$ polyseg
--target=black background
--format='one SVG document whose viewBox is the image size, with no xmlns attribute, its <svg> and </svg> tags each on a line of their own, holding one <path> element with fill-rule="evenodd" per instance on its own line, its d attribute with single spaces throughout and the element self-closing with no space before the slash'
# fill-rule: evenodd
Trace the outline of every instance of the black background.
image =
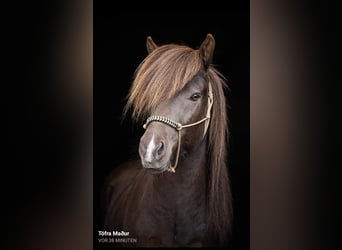
<svg viewBox="0 0 342 250">
<path fill-rule="evenodd" d="M 150 11 L 114 11 L 98 2 L 94 9 L 94 155 L 94 235 L 97 236 L 97 230 L 101 229 L 102 220 L 100 206 L 100 192 L 104 179 L 115 166 L 128 159 L 137 157 L 138 140 L 142 133 L 141 124 L 133 124 L 129 117 L 122 118 L 123 109 L 135 70 L 139 64 L 147 55 L 145 44 L 147 36 L 151 36 L 158 45 L 170 43 L 184 43 L 196 49 L 204 39 L 207 33 L 212 33 L 216 41 L 216 47 L 213 62 L 221 73 L 227 78 L 229 89 L 226 93 L 228 109 L 230 136 L 228 165 L 231 178 L 233 196 L 234 216 L 233 238 L 232 247 L 238 247 L 249 248 L 249 198 L 250 193 L 249 154 L 249 32 L 249 2 L 245 1 L 238 6 L 231 6 L 229 10 L 219 11 Z"/>
</svg>

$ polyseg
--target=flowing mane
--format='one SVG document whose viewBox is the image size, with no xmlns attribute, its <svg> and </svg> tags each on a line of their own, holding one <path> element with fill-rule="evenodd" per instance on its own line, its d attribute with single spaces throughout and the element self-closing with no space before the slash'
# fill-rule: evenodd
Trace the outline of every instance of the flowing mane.
<svg viewBox="0 0 342 250">
<path fill-rule="evenodd" d="M 162 101 L 170 98 L 183 89 L 188 82 L 197 74 L 202 66 L 202 63 L 198 51 L 192 49 L 186 46 L 170 44 L 158 48 L 148 55 L 145 59 L 139 66 L 136 71 L 132 87 L 129 94 L 129 98 L 126 107 L 126 111 L 131 107 L 133 107 L 133 118 L 137 119 L 144 118 Z"/>
<path fill-rule="evenodd" d="M 141 120 L 150 115 L 153 111 L 161 102 L 174 96 L 185 87 L 188 82 L 198 74 L 201 69 L 206 68 L 207 77 L 212 85 L 214 99 L 208 135 L 207 182 L 207 220 L 209 229 L 212 235 L 221 243 L 225 241 L 230 232 L 232 223 L 232 214 L 231 195 L 228 172 L 226 163 L 227 155 L 227 143 L 229 133 L 227 123 L 227 114 L 224 90 L 226 86 L 225 78 L 211 65 L 205 66 L 198 50 L 181 45 L 170 44 L 161 46 L 152 51 L 139 66 L 136 71 L 134 81 L 128 97 L 128 101 L 125 109 L 125 113 L 132 108 L 132 118 L 135 120 Z"/>
</svg>

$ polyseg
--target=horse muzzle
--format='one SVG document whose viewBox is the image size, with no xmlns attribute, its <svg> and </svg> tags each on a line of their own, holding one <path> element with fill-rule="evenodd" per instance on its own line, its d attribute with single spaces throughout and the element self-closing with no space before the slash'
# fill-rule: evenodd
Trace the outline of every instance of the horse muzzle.
<svg viewBox="0 0 342 250">
<path fill-rule="evenodd" d="M 155 134 L 146 131 L 142 137 L 140 141 L 139 148 L 139 153 L 142 165 L 146 169 L 155 170 L 159 172 L 162 172 L 166 170 L 169 164 L 170 160 L 170 151 L 166 141 Z"/>
</svg>

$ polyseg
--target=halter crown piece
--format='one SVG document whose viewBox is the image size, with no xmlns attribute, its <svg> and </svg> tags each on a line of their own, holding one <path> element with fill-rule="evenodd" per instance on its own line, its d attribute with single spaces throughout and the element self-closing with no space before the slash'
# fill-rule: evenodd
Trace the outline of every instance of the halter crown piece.
<svg viewBox="0 0 342 250">
<path fill-rule="evenodd" d="M 174 166 L 169 165 L 167 169 L 167 171 L 174 173 L 175 173 L 175 170 L 178 163 L 179 156 L 181 143 L 181 130 L 184 128 L 195 126 L 204 122 L 205 122 L 205 126 L 203 136 L 204 137 L 206 133 L 209 126 L 211 116 L 210 116 L 213 103 L 213 95 L 211 83 L 209 81 L 208 88 L 208 103 L 206 117 L 196 122 L 189 124 L 184 125 L 180 123 L 174 121 L 164 116 L 155 115 L 149 116 L 146 122 L 143 126 L 145 130 L 151 122 L 160 122 L 165 124 L 177 130 L 178 132 L 178 139 L 177 152 L 176 159 L 174 165 Z"/>
</svg>

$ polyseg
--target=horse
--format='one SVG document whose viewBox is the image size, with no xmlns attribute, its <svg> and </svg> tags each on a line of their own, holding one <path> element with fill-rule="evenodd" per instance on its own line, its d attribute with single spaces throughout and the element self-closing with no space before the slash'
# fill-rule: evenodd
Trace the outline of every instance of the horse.
<svg viewBox="0 0 342 250">
<path fill-rule="evenodd" d="M 130 110 L 133 121 L 146 121 L 144 125 L 145 131 L 140 139 L 139 152 L 140 160 L 126 162 L 115 168 L 105 181 L 103 192 L 104 217 L 103 228 L 116 235 L 125 234 L 121 240 L 114 244 L 122 246 L 145 247 L 189 247 L 226 246 L 231 237 L 233 212 L 231 190 L 227 164 L 228 128 L 226 102 L 224 92 L 227 86 L 225 78 L 212 64 L 215 46 L 215 38 L 208 33 L 199 48 L 195 49 L 185 45 L 173 44 L 157 45 L 150 36 L 146 39 L 147 56 L 136 69 L 124 111 L 124 116 Z"/>
</svg>

